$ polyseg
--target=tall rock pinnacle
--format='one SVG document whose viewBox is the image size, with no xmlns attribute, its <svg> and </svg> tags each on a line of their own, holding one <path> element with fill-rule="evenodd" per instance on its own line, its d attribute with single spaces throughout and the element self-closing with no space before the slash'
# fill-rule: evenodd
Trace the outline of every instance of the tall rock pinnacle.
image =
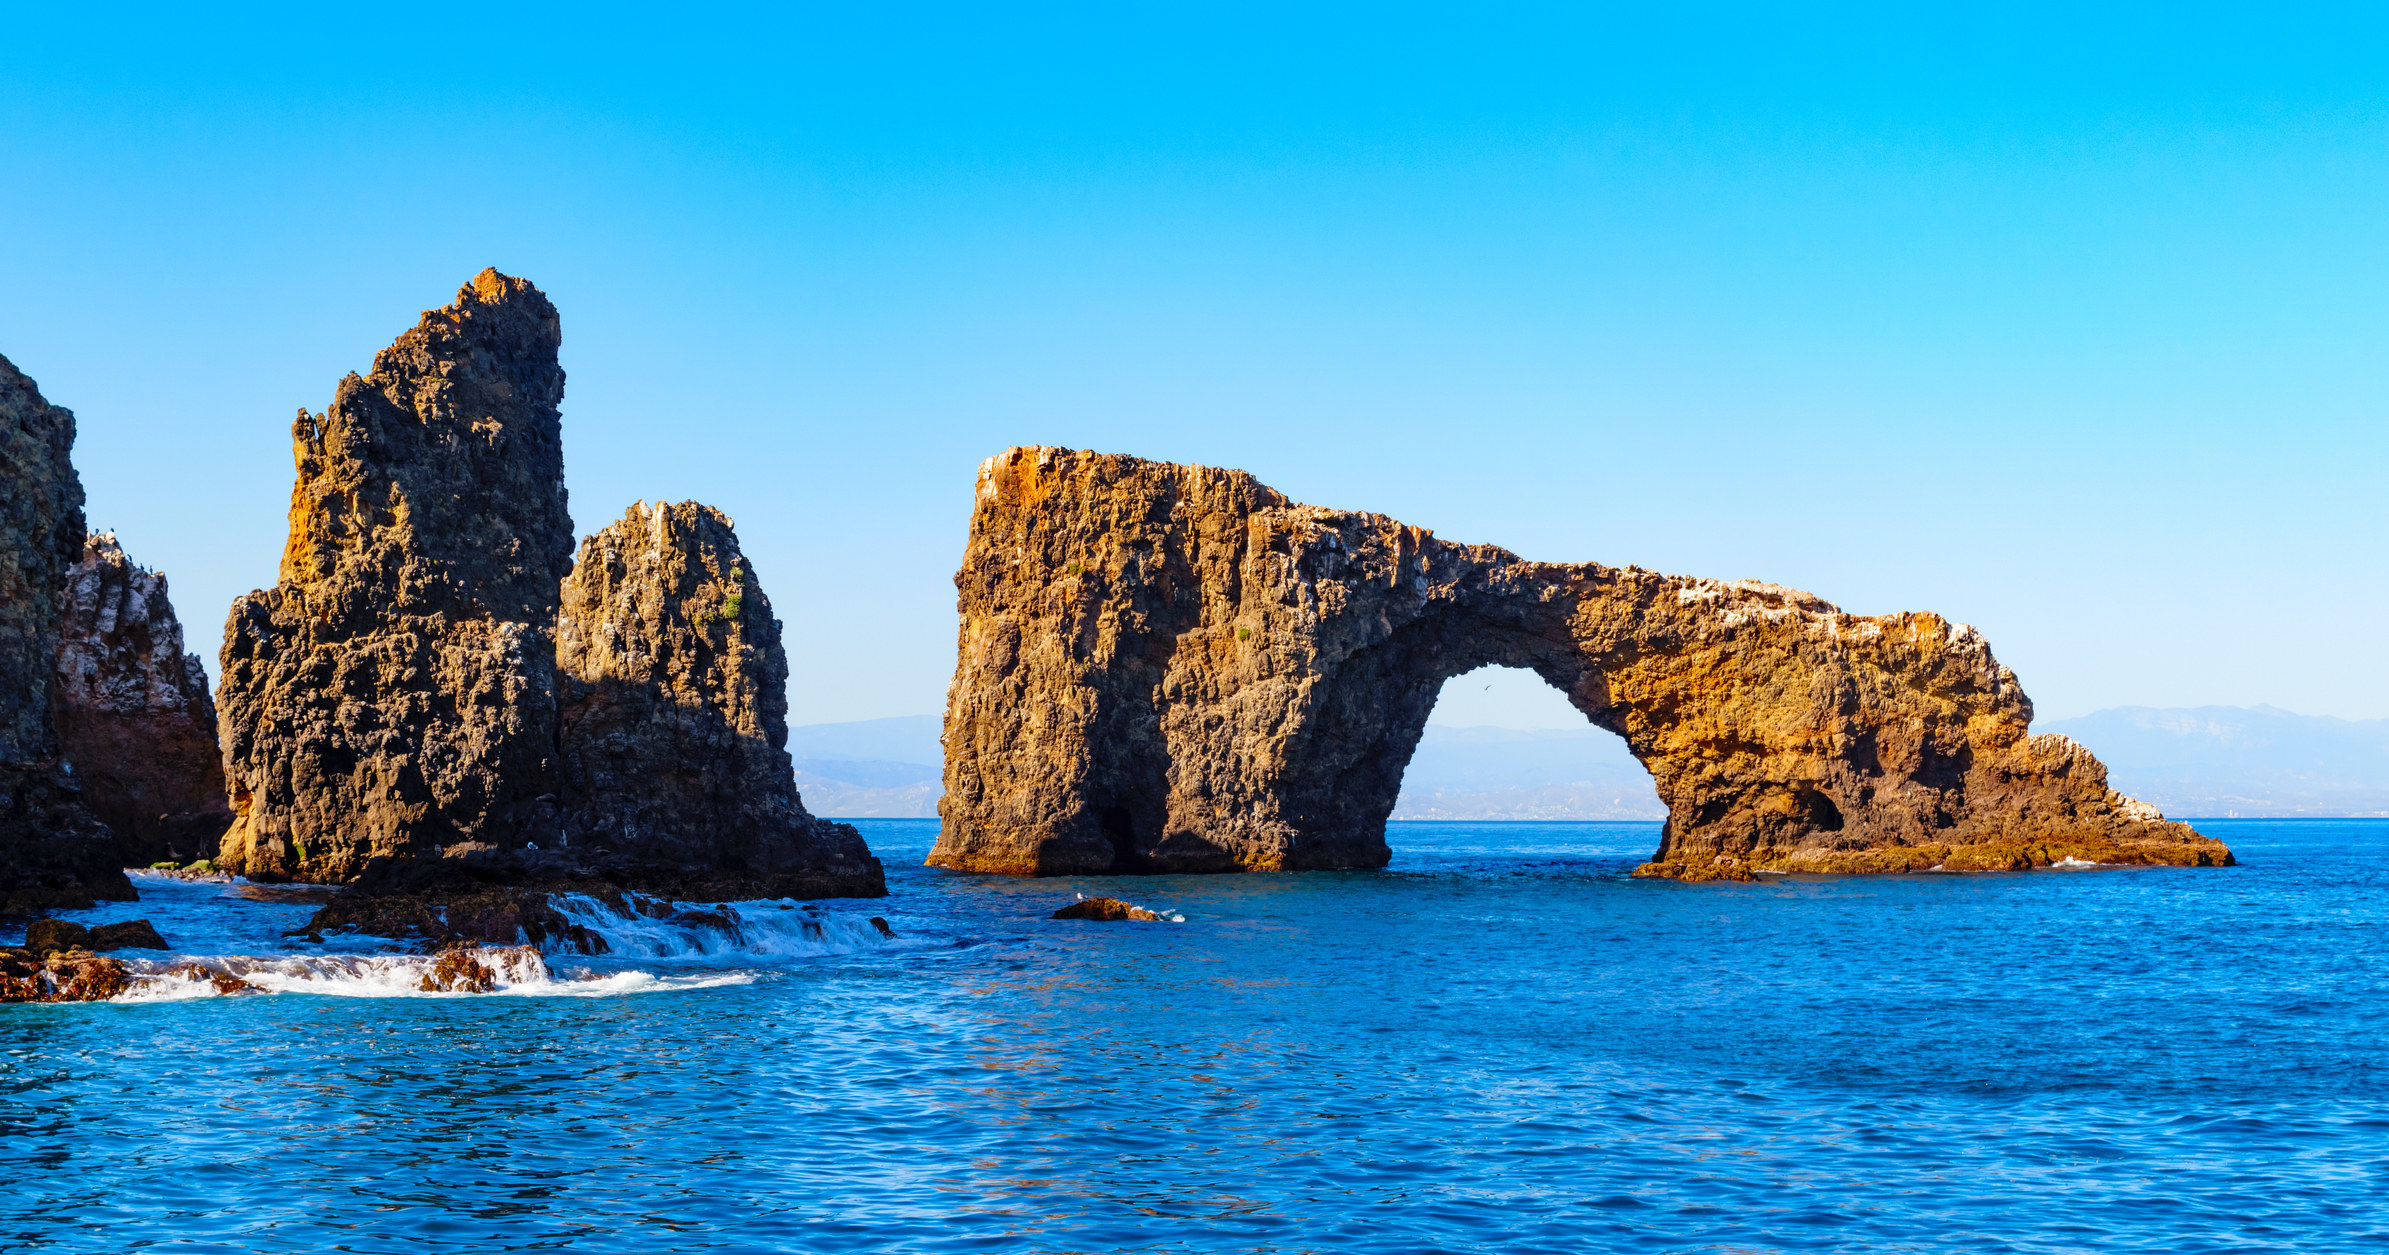
<svg viewBox="0 0 2389 1255">
<path fill-rule="evenodd" d="M 1454 544 L 1378 515 L 1297 505 L 1244 473 L 1050 448 L 1016 448 L 984 464 L 958 589 L 962 624 L 946 723 L 946 789 L 932 865 L 1021 874 L 1377 867 L 1388 861 L 1384 821 L 1444 680 L 1489 664 L 1532 668 L 1597 725 L 1619 734 L 1651 774 L 1670 815 L 1646 875 L 1745 880 L 1755 872 L 2020 868 L 2062 861 L 2212 865 L 2232 861 L 2224 846 L 2110 789 L 2100 762 L 2064 736 L 2030 735 L 2031 703 L 1979 634 L 1929 613 L 1857 617 L 1794 589 L 1599 566 L 1529 562 L 1495 546 Z"/>
<path fill-rule="evenodd" d="M 113 829 L 122 866 L 213 858 L 232 817 L 226 802 L 216 716 L 201 658 L 184 650 L 184 633 L 171 603 L 165 575 L 132 564 L 111 532 L 88 536 L 80 558 L 67 573 L 52 702 L 54 720 L 66 755 L 75 766 L 88 805 Z"/>
<path fill-rule="evenodd" d="M 50 706 L 66 570 L 83 548 L 83 491 L 70 459 L 76 425 L 70 411 L 46 402 L 31 379 L 0 357 L 0 909 L 10 913 L 88 905 L 96 898 L 133 898 L 108 829 L 87 807 L 53 729 Z"/>
<path fill-rule="evenodd" d="M 557 638 L 561 691 L 560 747 L 571 849 L 597 866 L 646 869 L 615 878 L 648 883 L 701 881 L 717 871 L 754 883 L 745 896 L 873 896 L 885 891 L 881 868 L 853 827 L 814 818 L 801 805 L 787 748 L 787 667 L 779 622 L 722 512 L 693 502 L 633 506 L 622 519 L 586 538 L 564 589 Z"/>
<path fill-rule="evenodd" d="M 573 549 L 560 446 L 560 322 L 553 304 L 530 282 L 486 270 L 376 357 L 370 375 L 345 377 L 323 414 L 301 413 L 292 431 L 297 474 L 278 586 L 236 599 L 226 624 L 219 706 L 234 820 L 220 861 L 253 877 L 346 881 L 378 863 L 423 860 L 455 847 L 513 849 L 556 833 L 553 620 Z"/>
</svg>

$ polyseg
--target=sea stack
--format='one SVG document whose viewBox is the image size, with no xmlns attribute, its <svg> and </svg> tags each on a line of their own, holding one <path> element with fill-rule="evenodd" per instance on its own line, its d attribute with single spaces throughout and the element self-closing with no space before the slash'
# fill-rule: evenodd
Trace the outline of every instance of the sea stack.
<svg viewBox="0 0 2389 1255">
<path fill-rule="evenodd" d="M 574 855 L 626 882 L 688 884 L 687 897 L 872 896 L 885 893 L 881 867 L 853 827 L 814 818 L 802 807 L 787 746 L 787 667 L 780 626 L 725 514 L 696 502 L 634 506 L 618 521 L 585 539 L 564 587 L 556 634 L 560 689 L 560 758 L 566 805 L 564 829 Z"/>
<path fill-rule="evenodd" d="M 1024 875 L 1381 867 L 1388 859 L 1384 820 L 1444 680 L 1489 664 L 1531 668 L 1630 747 L 1669 809 L 1659 848 L 1638 875 L 1748 880 L 1754 873 L 2017 869 L 2065 861 L 2213 866 L 2232 862 L 2226 847 L 2109 788 L 2099 760 L 2063 736 L 2029 734 L 2032 704 L 1978 632 L 1927 612 L 1857 617 L 1795 589 L 1579 563 L 1532 563 L 1495 546 L 1455 544 L 1380 515 L 1298 505 L 1242 472 L 1051 448 L 1015 448 L 982 464 L 965 563 L 956 578 L 962 623 L 945 731 L 946 787 L 932 865 Z"/>
<path fill-rule="evenodd" d="M 74 764 L 87 804 L 114 832 L 120 864 L 131 867 L 213 858 L 232 817 L 225 794 L 214 707 L 201 657 L 184 651 L 184 633 L 172 605 L 165 575 L 131 563 L 112 532 L 87 536 L 79 559 L 67 572 L 52 696 L 54 721 L 67 759 Z"/>
<path fill-rule="evenodd" d="M 488 269 L 375 357 L 370 375 L 345 377 L 323 414 L 300 413 L 292 433 L 297 471 L 278 585 L 235 600 L 226 625 L 219 702 L 233 820 L 219 863 L 253 878 L 340 882 L 437 860 L 515 850 L 559 834 L 553 624 L 572 549 L 560 436 L 560 317 L 536 286 Z"/>
<path fill-rule="evenodd" d="M 106 825 L 87 807 L 51 721 L 51 697 L 67 568 L 80 554 L 84 543 L 83 491 L 70 459 L 76 429 L 72 413 L 45 400 L 32 380 L 0 357 L 0 910 L 13 915 L 42 909 L 88 907 L 97 899 L 129 900 L 135 896 Z"/>
</svg>

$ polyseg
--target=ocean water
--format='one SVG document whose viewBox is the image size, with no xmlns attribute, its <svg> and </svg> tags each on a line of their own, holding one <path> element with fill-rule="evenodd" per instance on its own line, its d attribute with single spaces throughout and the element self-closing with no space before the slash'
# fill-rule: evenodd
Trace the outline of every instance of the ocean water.
<svg viewBox="0 0 2389 1255">
<path fill-rule="evenodd" d="M 1378 873 L 1021 881 L 921 869 L 933 823 L 863 821 L 891 876 L 884 901 L 735 906 L 725 928 L 589 917 L 616 939 L 618 955 L 507 958 L 495 994 L 422 994 L 421 961 L 348 942 L 294 948 L 279 935 L 311 908 L 245 896 L 238 885 L 144 881 L 145 901 L 80 914 L 92 922 L 146 915 L 187 952 L 217 957 L 272 993 L 235 994 L 157 974 L 118 1004 L 0 1007 L 0 1139 L 14 1168 L 0 1210 L 0 1249 L 79 1251 L 1419 1252 L 1424 1251 L 2379 1251 L 2389 1246 L 2389 821 L 2207 822 L 2243 859 L 2241 868 L 1780 879 L 1753 886 L 1633 882 L 1625 873 L 1655 846 L 1655 824 L 1395 824 L 1393 866 Z M 1122 895 L 1183 922 L 1102 924 L 1042 918 L 1080 893 Z"/>
</svg>

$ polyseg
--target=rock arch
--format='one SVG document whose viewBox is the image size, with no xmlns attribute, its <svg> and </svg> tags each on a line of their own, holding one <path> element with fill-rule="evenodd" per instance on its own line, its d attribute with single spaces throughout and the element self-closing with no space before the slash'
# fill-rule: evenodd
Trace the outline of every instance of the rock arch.
<svg viewBox="0 0 2389 1255">
<path fill-rule="evenodd" d="M 1601 566 L 1528 562 L 1495 546 L 1454 544 L 1380 515 L 1297 505 L 1242 472 L 1037 446 L 1012 449 L 982 465 L 965 563 L 956 578 L 962 624 L 945 728 L 946 786 L 933 865 L 1017 874 L 1375 868 L 1388 861 L 1383 825 L 1443 680 L 1491 663 L 1534 669 L 1594 723 L 1619 734 L 1650 772 L 1669 817 L 1647 875 L 1746 878 L 1755 870 L 1866 871 L 2023 867 L 2075 858 L 2114 863 L 2227 864 L 2228 849 L 2107 788 L 2104 767 L 2066 737 L 2030 735 L 2031 703 L 1979 634 L 1929 613 L 1855 617 L 1797 590 Z"/>
</svg>

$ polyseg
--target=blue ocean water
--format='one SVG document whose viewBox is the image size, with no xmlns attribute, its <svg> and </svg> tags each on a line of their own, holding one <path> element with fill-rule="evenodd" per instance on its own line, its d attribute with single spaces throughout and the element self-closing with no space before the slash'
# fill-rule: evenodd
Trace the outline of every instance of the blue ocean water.
<svg viewBox="0 0 2389 1255">
<path fill-rule="evenodd" d="M 1754 886 L 1633 882 L 1625 873 L 1656 844 L 1651 824 L 1395 824 L 1393 867 L 1377 873 L 1020 881 L 919 868 L 933 823 L 863 821 L 891 875 L 883 902 L 749 907 L 740 945 L 623 934 L 624 957 L 550 957 L 554 979 L 515 971 L 509 994 L 405 997 L 407 960 L 285 956 L 279 934 L 309 908 L 242 898 L 234 885 L 145 883 L 146 901 L 82 914 L 91 921 L 146 915 L 186 950 L 246 955 L 275 994 L 0 1009 L 0 1139 L 15 1167 L 0 1215 L 0 1248 L 75 1251 L 1386 1251 L 2377 1251 L 2389 1245 L 2388 821 L 2207 822 L 2242 858 L 2241 868 L 1781 879 Z M 1098 925 L 1042 918 L 1080 893 L 1116 893 L 1184 922 Z"/>
</svg>

